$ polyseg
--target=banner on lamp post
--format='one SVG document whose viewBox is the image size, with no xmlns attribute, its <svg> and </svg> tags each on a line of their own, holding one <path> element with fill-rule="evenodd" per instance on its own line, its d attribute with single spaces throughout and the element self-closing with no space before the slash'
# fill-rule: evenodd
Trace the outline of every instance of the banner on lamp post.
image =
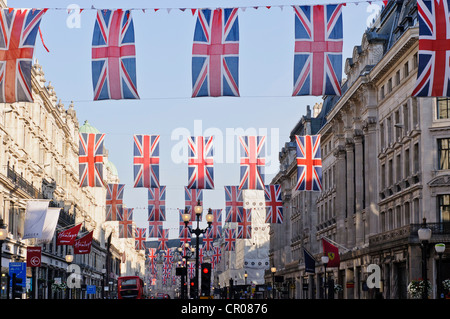
<svg viewBox="0 0 450 319">
<path fill-rule="evenodd" d="M 41 252 L 42 248 L 40 247 L 27 247 L 27 261 L 26 266 L 29 267 L 40 267 L 41 265 Z"/>
</svg>

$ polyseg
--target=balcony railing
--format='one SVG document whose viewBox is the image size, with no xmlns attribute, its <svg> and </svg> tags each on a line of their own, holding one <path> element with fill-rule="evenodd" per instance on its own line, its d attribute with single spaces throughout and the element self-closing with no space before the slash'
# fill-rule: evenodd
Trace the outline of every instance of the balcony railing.
<svg viewBox="0 0 450 319">
<path fill-rule="evenodd" d="M 30 183 L 23 178 L 22 175 L 17 173 L 14 169 L 14 167 L 10 167 L 8 164 L 7 169 L 7 175 L 8 179 L 12 181 L 16 187 L 17 187 L 25 192 L 33 198 L 39 199 L 43 199 L 43 194 Z"/>
</svg>

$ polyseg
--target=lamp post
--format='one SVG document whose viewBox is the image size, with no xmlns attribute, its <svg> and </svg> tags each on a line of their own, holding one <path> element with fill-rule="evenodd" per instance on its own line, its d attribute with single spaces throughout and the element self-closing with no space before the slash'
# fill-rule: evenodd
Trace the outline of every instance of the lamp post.
<svg viewBox="0 0 450 319">
<path fill-rule="evenodd" d="M 188 251 L 189 244 L 185 242 L 185 251 L 183 254 L 183 248 L 178 246 L 177 251 L 180 255 L 182 259 L 179 263 L 179 267 L 183 269 L 181 275 L 181 299 L 185 299 L 186 296 L 185 291 L 186 293 L 185 282 L 187 285 L 187 269 L 188 259 L 189 259 L 193 256 L 195 251 L 193 247 L 189 250 Z"/>
<path fill-rule="evenodd" d="M 327 265 L 329 261 L 329 257 L 326 255 L 325 255 L 321 257 L 321 260 L 324 266 L 324 299 L 327 299 L 327 270 L 326 272 Z"/>
<path fill-rule="evenodd" d="M 443 292 L 442 291 L 442 277 L 441 279 L 442 274 L 442 270 L 441 266 L 442 262 L 442 256 L 444 252 L 446 247 L 445 244 L 441 243 L 439 243 L 435 245 L 435 250 L 439 257 L 438 262 L 437 277 L 438 287 L 437 285 L 438 298 L 443 298 L 444 296 Z"/>
<path fill-rule="evenodd" d="M 67 255 L 66 253 L 65 259 L 68 264 L 69 264 L 68 269 L 70 265 L 73 261 L 73 255 L 69 253 Z M 69 299 L 72 299 L 72 288 L 69 288 Z M 71 285 L 70 287 L 72 287 Z"/>
<path fill-rule="evenodd" d="M 0 271 L 1 273 L 2 261 L 2 246 L 7 236 L 8 230 L 7 232 L 6 226 L 3 222 L 3 219 L 0 219 Z M 8 289 L 6 292 L 7 298 L 8 298 Z M 1 276 L 4 276 L 4 274 L 1 274 Z M 9 282 L 9 280 L 6 281 Z"/>
<path fill-rule="evenodd" d="M 272 279 L 272 299 L 275 299 L 275 277 L 276 267 L 271 267 Z"/>
<path fill-rule="evenodd" d="M 188 226 L 191 217 L 189 213 L 187 208 L 185 208 L 185 213 L 181 215 L 186 227 L 190 230 L 190 232 L 196 235 L 195 261 L 196 259 L 195 273 L 197 284 L 195 290 L 194 295 L 198 300 L 198 290 L 199 284 L 198 286 L 199 274 L 199 235 L 206 233 L 207 230 L 210 229 L 213 221 L 213 216 L 211 208 L 208 210 L 208 214 L 206 215 L 206 219 L 208 227 L 204 229 L 200 229 L 199 224 L 200 220 L 203 210 L 200 200 L 199 200 L 196 207 L 195 205 L 194 210 L 196 217 L 197 225 L 195 229 L 192 227 Z"/>
<path fill-rule="evenodd" d="M 421 246 L 422 250 L 422 277 L 424 281 L 424 288 L 422 292 L 422 299 L 427 299 L 428 295 L 428 289 L 427 268 L 427 256 L 426 258 L 428 242 L 431 238 L 432 233 L 431 229 L 427 227 L 426 220 L 426 218 L 423 218 L 423 222 L 422 226 L 418 231 L 418 237 L 422 244 Z"/>
</svg>

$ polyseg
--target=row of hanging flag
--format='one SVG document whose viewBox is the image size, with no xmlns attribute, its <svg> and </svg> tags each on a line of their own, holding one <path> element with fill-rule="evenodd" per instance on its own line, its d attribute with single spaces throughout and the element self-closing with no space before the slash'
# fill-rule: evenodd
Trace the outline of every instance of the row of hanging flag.
<svg viewBox="0 0 450 319">
<path fill-rule="evenodd" d="M 293 96 L 314 95 L 341 95 L 343 32 L 342 4 L 292 6 L 295 18 L 295 31 Z M 239 33 L 238 8 L 219 8 L 215 9 L 196 9 L 197 17 L 193 38 L 192 53 L 192 97 L 213 96 L 239 96 Z M 94 27 L 92 45 L 92 64 L 93 100 L 124 99 L 139 99 L 137 87 L 135 37 L 131 10 L 115 9 L 98 9 Z M 2 67 L 0 71 L 0 102 L 33 101 L 31 86 L 31 67 L 36 35 L 41 34 L 39 26 L 44 13 L 49 9 L 14 9 L 10 8 L 1 10 L 1 22 L 0 63 Z M 449 13 L 448 5 L 445 1 L 435 0 L 417 0 L 419 23 L 419 66 L 417 83 L 412 96 L 448 96 L 449 67 L 444 52 L 448 50 L 448 35 L 438 30 L 445 30 Z"/>
</svg>

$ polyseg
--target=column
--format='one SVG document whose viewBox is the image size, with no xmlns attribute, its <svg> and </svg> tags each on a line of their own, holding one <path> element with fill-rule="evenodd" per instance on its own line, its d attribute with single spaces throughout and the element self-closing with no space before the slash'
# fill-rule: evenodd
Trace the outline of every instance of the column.
<svg viewBox="0 0 450 319">
<path fill-rule="evenodd" d="M 336 177 L 335 175 L 336 183 L 336 200 L 335 204 L 336 210 L 336 225 L 337 229 L 336 234 L 336 240 L 338 243 L 345 244 L 347 238 L 346 236 L 347 234 L 345 230 L 346 206 L 346 154 L 344 146 L 338 145 L 335 150 L 334 155 L 336 158 Z"/>
<path fill-rule="evenodd" d="M 379 179 L 377 160 L 378 162 L 378 148 L 376 132 L 376 117 L 370 117 L 364 121 L 365 161 L 365 190 L 366 188 L 365 197 L 365 206 L 367 230 L 365 235 L 366 237 L 366 242 L 368 242 L 370 236 L 378 233 L 379 216 L 378 207 Z"/>
<path fill-rule="evenodd" d="M 354 161 L 355 169 L 355 231 L 355 242 L 358 247 L 361 247 L 364 243 L 364 226 L 362 214 L 363 210 L 364 198 L 364 159 L 363 138 L 362 131 L 356 129 L 354 134 L 355 152 L 355 163 Z"/>
<path fill-rule="evenodd" d="M 355 176 L 354 172 L 355 166 L 354 155 L 354 146 L 353 139 L 347 138 L 346 145 L 346 166 L 347 170 L 346 185 L 347 195 L 346 193 L 347 201 L 347 217 L 346 215 L 347 223 L 347 246 L 350 250 L 355 244 L 355 234 L 354 219 L 353 221 L 355 210 Z"/>
</svg>

